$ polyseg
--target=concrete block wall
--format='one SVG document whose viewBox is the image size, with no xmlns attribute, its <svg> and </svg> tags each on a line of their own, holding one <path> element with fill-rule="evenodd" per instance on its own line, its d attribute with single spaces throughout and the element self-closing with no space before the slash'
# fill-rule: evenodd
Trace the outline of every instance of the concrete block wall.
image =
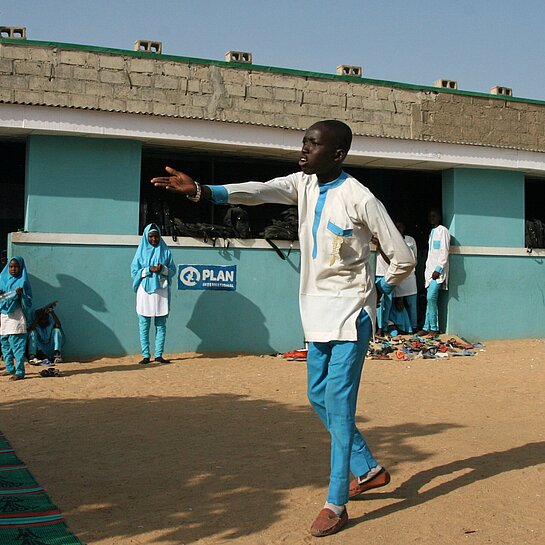
<svg viewBox="0 0 545 545">
<path fill-rule="evenodd" d="M 206 61 L 166 56 L 154 56 L 125 51 L 27 41 L 17 43 L 2 41 L 0 45 L 0 102 L 55 106 L 255 124 L 303 130 L 319 119 L 334 118 L 348 122 L 356 134 L 430 141 L 498 146 L 539 151 L 545 151 L 545 103 L 438 89 L 360 79 L 251 66 L 230 65 L 221 61 Z"/>
</svg>

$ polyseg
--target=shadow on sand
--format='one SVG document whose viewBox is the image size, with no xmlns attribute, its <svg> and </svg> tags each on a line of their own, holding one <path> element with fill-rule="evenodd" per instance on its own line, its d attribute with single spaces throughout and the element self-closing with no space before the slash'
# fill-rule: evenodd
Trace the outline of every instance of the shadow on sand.
<svg viewBox="0 0 545 545">
<path fill-rule="evenodd" d="M 362 517 L 352 519 L 351 523 L 356 524 L 364 520 L 372 520 L 391 515 L 402 510 L 417 506 L 479 481 L 509 471 L 518 470 L 545 463 L 545 441 L 530 443 L 503 451 L 489 453 L 456 461 L 419 472 L 412 476 L 392 492 L 361 495 L 360 501 L 389 498 L 401 500 L 393 504 L 388 505 L 368 513 Z M 448 480 L 434 486 L 428 487 L 435 479 L 448 476 L 454 476 Z M 463 470 L 462 475 L 453 475 Z"/>
<path fill-rule="evenodd" d="M 45 399 L 7 402 L 0 405 L 0 419 L 14 447 L 65 514 L 72 530 L 86 543 L 108 538 L 127 544 L 134 537 L 151 532 L 161 533 L 153 542 L 193 543 L 205 538 L 228 540 L 263 532 L 282 516 L 290 499 L 290 490 L 300 487 L 314 487 L 317 502 L 324 498 L 329 474 L 329 437 L 310 408 L 289 406 L 272 401 L 231 394 L 215 394 L 195 397 L 187 396 L 49 400 Z M 373 428 L 364 432 L 368 441 L 385 464 L 427 460 L 431 454 L 414 447 L 415 438 L 441 433 L 460 426 L 448 423 L 425 425 L 405 423 L 398 426 Z M 512 456 L 492 452 L 503 461 L 500 472 L 544 460 L 530 446 Z M 467 483 L 468 479 L 479 479 L 487 465 L 483 458 L 483 468 L 444 487 L 444 493 Z M 434 476 L 438 469 L 414 478 L 404 489 L 416 490 L 425 480 Z M 309 513 L 309 521 L 302 521 L 301 532 L 305 532 L 313 513 Z M 408 508 L 414 500 L 412 495 L 405 504 Z M 422 497 L 432 499 L 433 491 Z"/>
</svg>

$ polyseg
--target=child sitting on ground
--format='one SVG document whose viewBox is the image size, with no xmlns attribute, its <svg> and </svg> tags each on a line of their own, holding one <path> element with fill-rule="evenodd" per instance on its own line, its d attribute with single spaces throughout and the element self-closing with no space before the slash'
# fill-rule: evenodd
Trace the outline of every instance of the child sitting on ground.
<svg viewBox="0 0 545 545">
<path fill-rule="evenodd" d="M 61 349 L 64 343 L 64 335 L 60 320 L 56 314 L 54 308 L 57 302 L 54 302 L 36 310 L 34 314 L 34 320 L 29 328 L 28 339 L 28 347 L 29 363 L 35 365 L 39 364 L 42 359 L 47 358 L 55 364 L 62 363 Z M 39 360 L 37 356 L 41 356 Z"/>
<path fill-rule="evenodd" d="M 402 297 L 393 298 L 393 304 L 390 310 L 389 319 L 389 331 L 392 336 L 395 336 L 399 334 L 403 334 L 412 333 L 412 329 L 410 319 Z"/>
<path fill-rule="evenodd" d="M 32 303 L 32 292 L 23 258 L 18 256 L 12 258 L 0 273 L 0 294 L 7 296 L 0 303 L 0 330 L 2 349 L 6 369 L 1 376 L 10 376 L 10 380 L 19 380 L 24 379 L 25 375 L 24 359 L 26 347 L 27 334 L 26 317 L 30 312 Z"/>
</svg>

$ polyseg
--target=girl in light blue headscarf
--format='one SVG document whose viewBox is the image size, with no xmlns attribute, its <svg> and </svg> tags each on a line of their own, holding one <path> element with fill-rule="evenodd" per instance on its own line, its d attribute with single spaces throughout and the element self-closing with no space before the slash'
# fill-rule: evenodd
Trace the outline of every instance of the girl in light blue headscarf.
<svg viewBox="0 0 545 545">
<path fill-rule="evenodd" d="M 170 363 L 163 356 L 164 345 L 166 334 L 166 321 L 169 311 L 170 289 L 170 282 L 176 271 L 171 252 L 161 237 L 159 227 L 155 224 L 150 224 L 145 229 L 140 243 L 131 265 L 131 272 L 133 283 L 133 288 L 136 293 L 136 309 L 139 319 L 140 340 L 143 358 L 139 363 L 147 365 L 150 361 L 150 352 L 149 333 L 152 317 L 154 318 L 156 331 L 155 342 L 155 361 L 161 363 Z"/>
<path fill-rule="evenodd" d="M 2 296 L 0 303 L 0 337 L 6 370 L 2 375 L 6 376 L 11 375 L 10 380 L 18 380 L 23 379 L 25 375 L 24 358 L 26 346 L 27 334 L 26 317 L 30 315 L 32 303 L 32 290 L 28 278 L 25 263 L 23 257 L 15 256 L 8 262 L 0 274 L 0 292 Z"/>
</svg>

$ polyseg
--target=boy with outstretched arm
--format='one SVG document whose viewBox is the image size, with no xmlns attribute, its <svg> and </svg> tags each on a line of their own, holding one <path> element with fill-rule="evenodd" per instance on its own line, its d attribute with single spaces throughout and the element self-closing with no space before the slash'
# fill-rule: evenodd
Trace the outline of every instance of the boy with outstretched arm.
<svg viewBox="0 0 545 545">
<path fill-rule="evenodd" d="M 331 435 L 331 468 L 329 490 L 326 503 L 311 527 L 313 536 L 325 536 L 339 531 L 349 521 L 345 505 L 349 499 L 367 490 L 388 484 L 391 476 L 375 460 L 355 424 L 356 402 L 361 373 L 375 317 L 376 293 L 369 264 L 369 243 L 373 234 L 381 240 L 383 250 L 390 260 L 390 265 L 378 288 L 387 294 L 414 269 L 414 258 L 383 206 L 368 189 L 341 168 L 350 148 L 352 137 L 351 129 L 341 121 L 329 120 L 315 123 L 305 133 L 299 160 L 300 172 L 265 182 L 250 182 L 220 186 L 202 186 L 186 174 L 167 167 L 168 176 L 155 178 L 150 181 L 157 187 L 185 195 L 191 200 L 209 199 L 218 204 L 228 203 L 250 205 L 277 203 L 298 206 L 301 260 L 300 309 L 305 338 L 309 343 L 307 365 L 309 401 Z M 350 472 L 355 476 L 351 483 Z"/>
</svg>

